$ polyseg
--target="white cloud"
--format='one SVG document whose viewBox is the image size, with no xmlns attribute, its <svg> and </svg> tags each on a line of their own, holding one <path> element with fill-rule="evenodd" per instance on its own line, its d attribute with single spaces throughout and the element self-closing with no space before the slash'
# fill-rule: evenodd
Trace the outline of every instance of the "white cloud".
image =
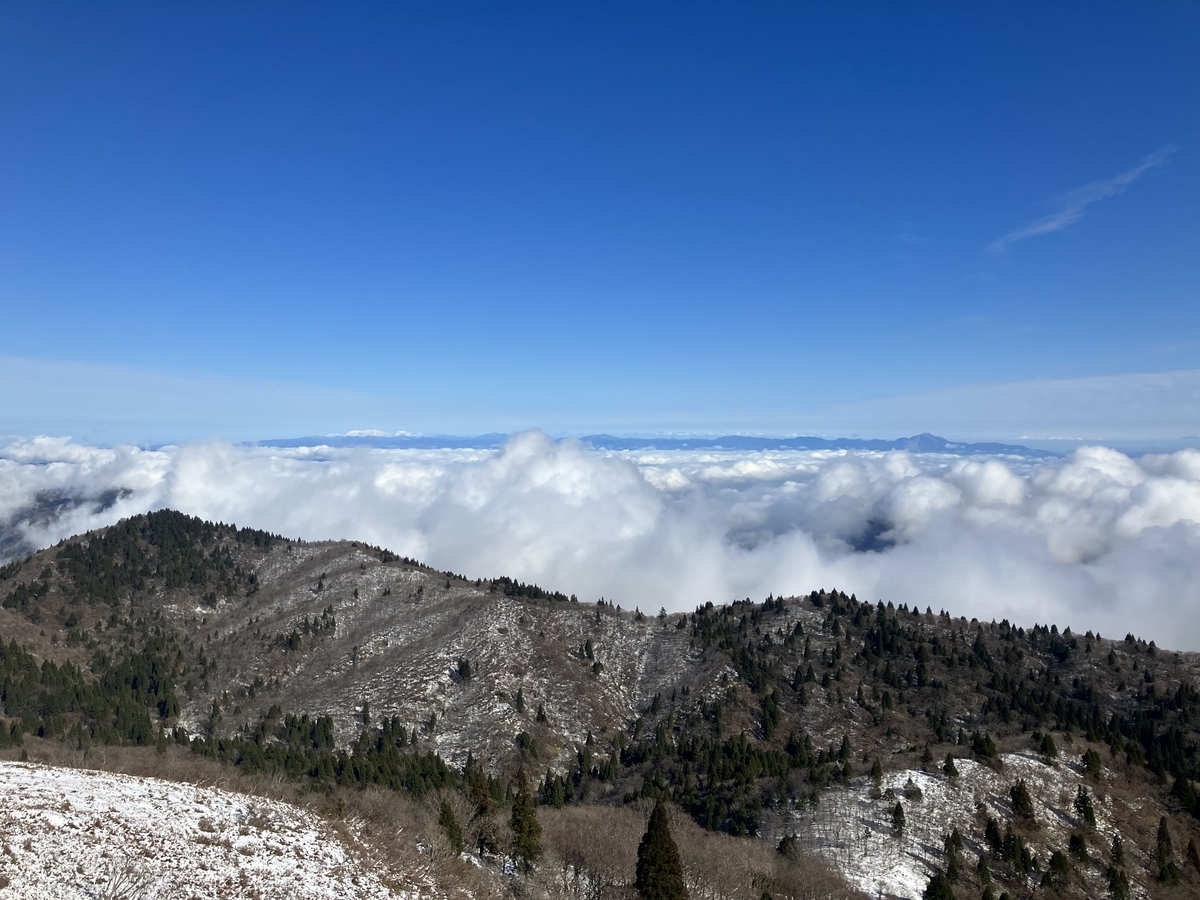
<svg viewBox="0 0 1200 900">
<path fill-rule="evenodd" d="M 142 510 L 164 507 L 310 539 L 337 537 L 362 539 L 473 577 L 507 574 L 593 599 L 604 594 L 627 607 L 689 609 L 697 604 L 838 586 L 865 599 L 884 599 L 974 616 L 1098 629 L 1111 637 L 1131 631 L 1178 649 L 1200 649 L 1200 451 L 1136 459 L 1103 447 L 1082 448 L 1066 459 L 1039 463 L 1024 459 L 856 452 L 685 452 L 605 453 L 530 431 L 516 436 L 500 452 L 305 448 L 282 450 L 207 442 L 149 451 L 132 447 L 101 449 L 50 437 L 16 441 L 0 449 L 0 547 L 39 546 Z"/>
<path fill-rule="evenodd" d="M 1062 196 L 1060 209 L 1023 227 L 1008 233 L 991 244 L 988 249 L 993 252 L 1002 252 L 1018 242 L 1033 237 L 1058 232 L 1080 220 L 1089 205 L 1122 193 L 1145 173 L 1164 164 L 1169 157 L 1177 148 L 1173 145 L 1168 145 L 1143 159 L 1136 167 L 1115 177 L 1095 182 L 1070 191 Z"/>
</svg>

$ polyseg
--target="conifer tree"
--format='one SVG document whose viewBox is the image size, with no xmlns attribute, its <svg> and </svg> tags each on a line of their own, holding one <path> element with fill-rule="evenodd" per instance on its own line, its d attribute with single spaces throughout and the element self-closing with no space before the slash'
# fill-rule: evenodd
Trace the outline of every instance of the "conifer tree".
<svg viewBox="0 0 1200 900">
<path fill-rule="evenodd" d="M 649 820 L 647 829 L 639 845 L 638 851 L 635 886 L 642 900 L 687 900 L 688 894 L 683 878 L 682 867 L 677 847 L 670 833 L 665 806 L 660 798 L 656 803 Z"/>
<path fill-rule="evenodd" d="M 513 855 L 527 874 L 535 861 L 541 857 L 543 850 L 541 843 L 542 829 L 537 817 L 536 811 L 526 778 L 522 773 L 519 781 L 518 790 L 514 800 L 510 822 L 513 842 Z"/>
<path fill-rule="evenodd" d="M 923 894 L 923 900 L 954 900 L 954 895 L 950 880 L 942 870 L 938 869 L 930 879 Z"/>
<path fill-rule="evenodd" d="M 892 820 L 893 830 L 896 835 L 902 834 L 906 824 L 905 815 L 901 802 L 897 801 L 892 813 Z"/>
<path fill-rule="evenodd" d="M 1157 836 L 1157 859 L 1159 870 L 1159 881 L 1168 885 L 1177 885 L 1179 881 L 1179 872 L 1175 862 L 1172 842 L 1166 818 L 1164 815 L 1160 820 Z"/>
<path fill-rule="evenodd" d="M 1021 819 L 1032 820 L 1035 814 L 1032 798 L 1023 779 L 1021 779 L 1014 785 L 1010 791 L 1014 815 Z"/>
<path fill-rule="evenodd" d="M 497 852 L 496 830 L 492 818 L 495 807 L 493 798 L 486 777 L 482 771 L 477 769 L 474 773 L 469 795 L 470 800 L 475 808 L 473 823 L 475 834 L 475 841 L 481 854 Z"/>
<path fill-rule="evenodd" d="M 1076 812 L 1087 826 L 1095 828 L 1096 822 L 1094 808 L 1090 795 L 1082 785 L 1078 789 L 1074 804 L 1074 808 Z"/>
<path fill-rule="evenodd" d="M 439 817 L 439 825 L 450 845 L 451 850 L 455 856 L 460 856 L 464 848 L 464 841 L 463 832 L 449 803 L 444 799 L 440 804 Z"/>
</svg>

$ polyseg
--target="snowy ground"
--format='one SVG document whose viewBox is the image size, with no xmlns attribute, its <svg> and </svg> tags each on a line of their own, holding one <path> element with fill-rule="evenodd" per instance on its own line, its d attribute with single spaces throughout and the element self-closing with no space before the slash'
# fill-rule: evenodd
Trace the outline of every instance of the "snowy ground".
<svg viewBox="0 0 1200 900">
<path fill-rule="evenodd" d="M 118 897 L 129 900 L 145 897 L 198 898 L 304 898 L 342 900 L 397 897 L 376 873 L 368 872 L 327 823 L 314 814 L 285 803 L 155 779 L 20 763 L 0 763 L 0 880 L 9 879 L 0 897 L 43 898 L 47 900 Z"/>
<path fill-rule="evenodd" d="M 829 860 L 853 885 L 871 897 L 920 898 L 935 867 L 943 863 L 943 838 L 956 826 L 965 841 L 964 863 L 973 869 L 980 853 L 983 822 L 989 814 L 1003 823 L 1012 818 L 1009 790 L 1018 779 L 1024 779 L 1032 796 L 1040 828 L 1028 843 L 1043 867 L 1054 849 L 1065 849 L 1070 831 L 1079 825 L 1072 818 L 1072 803 L 1078 786 L 1085 783 L 1077 767 L 1062 761 L 1051 765 L 1033 754 L 1002 754 L 1003 769 L 1000 773 L 968 759 L 957 759 L 958 778 L 912 770 L 890 773 L 882 778 L 879 797 L 874 799 L 871 778 L 857 778 L 848 788 L 824 791 L 817 807 L 793 812 L 783 821 L 773 822 L 767 837 L 777 839 L 782 833 L 794 832 Z M 1092 833 L 1095 847 L 1111 844 L 1114 822 L 1130 812 L 1122 804 L 1087 782 L 1094 797 L 1097 826 Z M 892 832 L 892 812 L 898 800 L 904 806 L 906 825 L 901 836 Z M 906 784 L 910 777 L 921 793 L 920 799 L 905 797 Z M 1089 885 L 1101 890 L 1099 870 L 1086 872 Z M 1138 849 L 1127 841 L 1126 853 L 1135 856 Z"/>
</svg>

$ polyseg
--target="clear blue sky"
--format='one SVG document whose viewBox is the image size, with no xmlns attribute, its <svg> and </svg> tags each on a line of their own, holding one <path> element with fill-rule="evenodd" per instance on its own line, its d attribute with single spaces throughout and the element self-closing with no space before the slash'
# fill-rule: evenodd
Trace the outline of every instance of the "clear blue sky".
<svg viewBox="0 0 1200 900">
<path fill-rule="evenodd" d="M 93 430 L 150 439 L 190 430 L 242 437 L 366 427 L 466 432 L 539 426 L 552 430 L 829 430 L 842 421 L 820 410 L 979 384 L 1200 369 L 1200 5 L 1190 3 L 932 4 L 450 3 L 3 4 L 0 13 L 0 350 L 9 374 L 0 429 L 78 428 L 91 409 Z M 168 399 L 137 409 L 137 381 L 153 382 Z M 925 430 L 919 410 L 892 430 Z M 872 419 L 849 417 L 844 427 L 870 431 Z"/>
</svg>

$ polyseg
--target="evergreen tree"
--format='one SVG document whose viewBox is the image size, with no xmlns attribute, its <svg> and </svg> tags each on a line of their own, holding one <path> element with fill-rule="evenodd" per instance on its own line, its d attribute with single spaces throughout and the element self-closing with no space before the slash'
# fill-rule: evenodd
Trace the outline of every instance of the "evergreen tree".
<svg viewBox="0 0 1200 900">
<path fill-rule="evenodd" d="M 440 805 L 439 816 L 439 826 L 446 837 L 455 856 L 461 855 L 464 848 L 464 839 L 462 829 L 458 822 L 450 805 L 447 801 L 443 800 Z"/>
<path fill-rule="evenodd" d="M 1130 887 L 1128 878 L 1125 871 L 1114 866 L 1110 866 L 1108 872 L 1108 885 L 1110 896 L 1115 900 L 1129 900 L 1130 894 Z"/>
<path fill-rule="evenodd" d="M 1033 820 L 1035 813 L 1032 798 L 1023 779 L 1017 781 L 1010 791 L 1014 815 L 1019 819 Z"/>
<path fill-rule="evenodd" d="M 930 879 L 923 895 L 923 900 L 955 900 L 950 880 L 942 870 L 938 869 Z"/>
<path fill-rule="evenodd" d="M 1084 823 L 1090 827 L 1094 827 L 1096 823 L 1094 808 L 1090 795 L 1082 785 L 1078 789 L 1074 804 L 1074 809 Z"/>
<path fill-rule="evenodd" d="M 902 834 L 906 824 L 904 811 L 901 802 L 897 801 L 892 813 L 892 820 L 893 830 L 896 835 Z"/>
<path fill-rule="evenodd" d="M 1177 885 L 1179 881 L 1179 872 L 1174 859 L 1173 846 L 1166 818 L 1164 815 L 1160 820 L 1157 836 L 1157 861 L 1159 869 L 1158 881 L 1168 885 Z"/>
<path fill-rule="evenodd" d="M 541 857 L 543 850 L 541 843 L 542 829 L 537 817 L 536 811 L 527 781 L 522 773 L 519 781 L 518 790 L 514 800 L 510 822 L 513 844 L 513 855 L 527 874 L 532 869 L 532 865 Z"/>
<path fill-rule="evenodd" d="M 481 855 L 499 851 L 495 824 L 492 819 L 495 807 L 494 800 L 488 784 L 487 778 L 481 770 L 475 769 L 468 797 L 476 809 L 472 822 L 475 835 L 475 842 Z"/>
<path fill-rule="evenodd" d="M 989 865 L 985 854 L 981 853 L 977 865 L 977 871 L 981 884 L 985 885 L 991 885 L 992 877 Z"/>
<path fill-rule="evenodd" d="M 635 886 L 642 900 L 687 900 L 688 894 L 684 881 L 678 849 L 670 833 L 665 806 L 660 798 L 656 803 L 650 817 L 647 829 L 639 845 L 638 851 Z"/>
</svg>

